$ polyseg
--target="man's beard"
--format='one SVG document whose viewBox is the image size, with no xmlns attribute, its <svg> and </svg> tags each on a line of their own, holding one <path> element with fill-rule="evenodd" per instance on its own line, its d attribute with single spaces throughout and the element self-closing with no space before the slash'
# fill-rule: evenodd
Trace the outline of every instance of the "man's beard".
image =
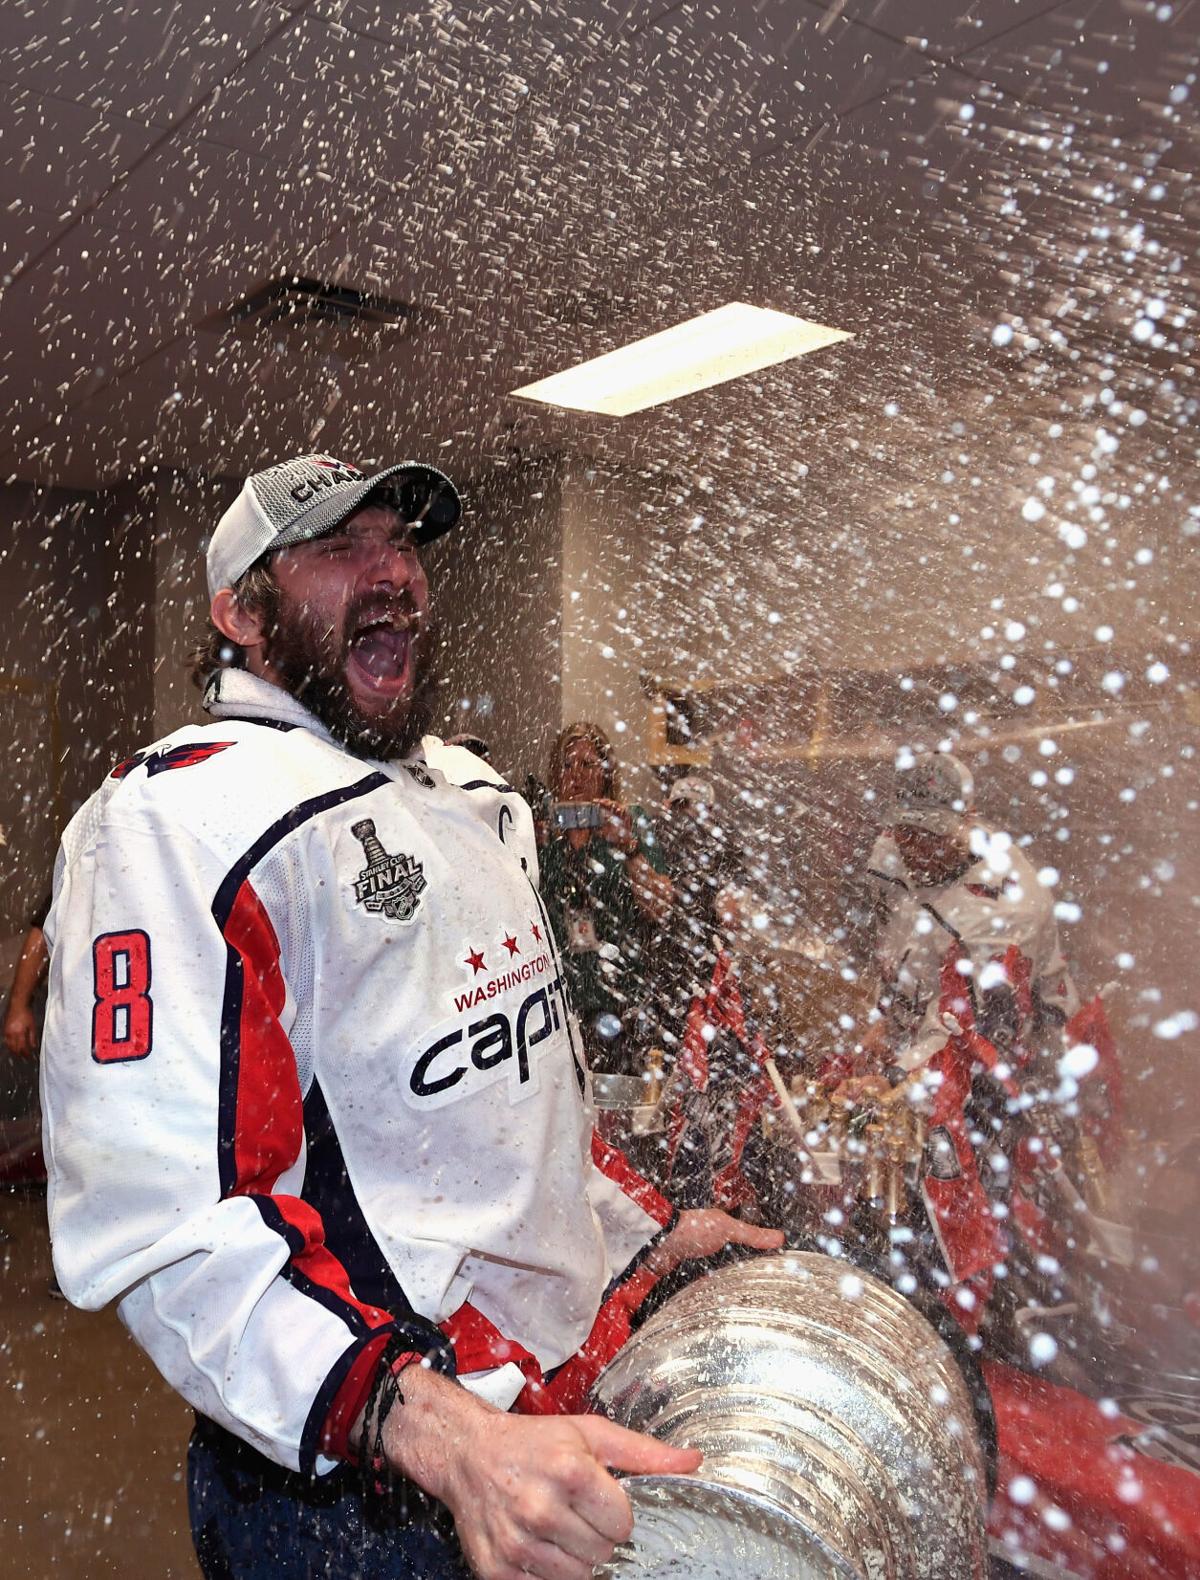
<svg viewBox="0 0 1200 1580">
<path fill-rule="evenodd" d="M 355 630 L 358 605 L 345 609 L 340 630 L 322 625 L 305 609 L 288 607 L 281 601 L 272 612 L 264 654 L 284 689 L 297 698 L 350 753 L 363 758 L 385 760 L 405 756 L 429 729 L 436 713 L 437 680 L 432 661 L 437 639 L 429 618 L 416 620 L 411 641 L 412 686 L 409 696 L 397 698 L 389 709 L 374 717 L 362 713 L 345 678 L 350 648 L 349 634 Z"/>
</svg>

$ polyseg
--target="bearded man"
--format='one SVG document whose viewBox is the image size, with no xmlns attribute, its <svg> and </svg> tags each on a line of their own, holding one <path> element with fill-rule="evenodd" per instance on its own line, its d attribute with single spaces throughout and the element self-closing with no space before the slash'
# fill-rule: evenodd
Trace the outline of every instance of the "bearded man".
<svg viewBox="0 0 1200 1580">
<path fill-rule="evenodd" d="M 198 1554 L 206 1577 L 461 1577 L 584 1580 L 630 1532 L 630 1503 L 606 1468 L 686 1473 L 699 1458 L 579 1413 L 592 1379 L 628 1334 L 631 1311 L 664 1271 L 734 1240 L 769 1249 L 780 1237 L 712 1211 L 678 1214 L 594 1133 L 587 1073 L 540 894 L 531 813 L 510 787 L 475 756 L 425 734 L 431 720 L 433 631 L 422 548 L 460 518 L 459 494 L 437 469 L 408 462 L 371 475 L 329 456 L 304 456 L 250 477 L 206 550 L 213 628 L 205 703 L 214 723 L 180 730 L 120 764 L 67 828 L 56 872 L 43 1078 L 54 1264 L 68 1299 L 90 1310 L 117 1299 L 123 1321 L 198 1415 L 189 1455 L 189 1505 Z"/>
</svg>

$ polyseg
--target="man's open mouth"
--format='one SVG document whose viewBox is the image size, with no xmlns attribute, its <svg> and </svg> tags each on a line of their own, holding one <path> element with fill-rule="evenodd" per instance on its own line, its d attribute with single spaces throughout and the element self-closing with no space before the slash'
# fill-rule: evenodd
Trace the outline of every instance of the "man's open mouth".
<svg viewBox="0 0 1200 1580">
<path fill-rule="evenodd" d="M 409 681 L 410 657 L 413 635 L 411 619 L 407 614 L 392 612 L 373 615 L 357 623 L 349 645 L 348 664 L 363 688 L 384 696 L 394 696 L 403 692 Z"/>
</svg>

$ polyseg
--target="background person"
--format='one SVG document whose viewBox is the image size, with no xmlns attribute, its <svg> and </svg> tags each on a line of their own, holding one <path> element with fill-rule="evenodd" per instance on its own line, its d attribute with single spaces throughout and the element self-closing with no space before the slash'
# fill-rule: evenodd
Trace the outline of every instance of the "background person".
<svg viewBox="0 0 1200 1580">
<path fill-rule="evenodd" d="M 844 1080 L 837 1093 L 844 1104 L 913 1102 L 928 1117 L 928 1138 L 920 1168 L 919 1190 L 936 1247 L 929 1254 L 946 1268 L 958 1319 L 974 1332 L 994 1296 L 995 1268 L 1010 1264 L 1003 1288 L 1006 1300 L 1027 1283 L 1040 1258 L 1051 1266 L 1062 1262 L 1071 1230 L 1059 1198 L 1046 1201 L 1047 1169 L 1074 1123 L 1057 1101 L 1037 1118 L 1035 1095 L 1058 1090 L 1066 1024 L 1079 1011 L 1079 999 L 1059 944 L 1052 896 L 1010 836 L 972 818 L 973 784 L 966 767 L 947 754 L 934 754 L 902 775 L 871 862 L 883 887 L 884 918 L 877 945 L 881 984 L 876 1021 L 863 1040 L 863 1054 L 878 1073 Z"/>
<path fill-rule="evenodd" d="M 50 954 L 43 931 L 51 900 L 48 894 L 31 916 L 13 972 L 4 1013 L 3 1036 L 6 1050 L 16 1058 L 33 1058 L 38 1050 L 45 1004 L 45 985 Z"/>
<path fill-rule="evenodd" d="M 883 897 L 883 918 L 876 945 L 881 982 L 882 1028 L 875 1035 L 893 1051 L 897 1068 L 909 1073 L 922 1068 L 946 1041 L 939 976 L 951 945 L 968 968 L 960 974 L 981 1032 L 1005 1052 L 1020 1038 L 1027 1052 L 1060 1044 L 1062 1028 L 1079 1007 L 1079 997 L 1060 948 L 1052 896 L 1010 834 L 987 827 L 974 817 L 974 781 L 966 766 L 948 753 L 926 756 L 899 779 L 896 797 L 884 815 L 884 829 L 871 854 L 870 869 Z"/>
<path fill-rule="evenodd" d="M 41 1142 L 41 1113 L 37 1090 L 38 1076 L 36 1061 L 40 1043 L 45 1004 L 48 949 L 43 929 L 50 902 L 48 893 L 31 915 L 14 966 L 3 1018 L 4 1047 L 16 1062 L 9 1066 L 0 1089 L 0 1180 L 7 1184 L 41 1184 L 46 1181 Z M 60 1292 L 52 1277 L 48 1291 L 56 1297 Z"/>
<path fill-rule="evenodd" d="M 635 1073 L 654 1035 L 651 943 L 655 926 L 667 915 L 674 893 L 650 819 L 640 807 L 623 804 L 614 752 L 605 734 L 594 724 L 578 721 L 562 731 L 554 745 L 548 775 L 550 798 L 540 861 L 543 893 L 560 946 L 571 1002 L 580 1020 L 589 1068 L 602 1072 Z"/>
</svg>

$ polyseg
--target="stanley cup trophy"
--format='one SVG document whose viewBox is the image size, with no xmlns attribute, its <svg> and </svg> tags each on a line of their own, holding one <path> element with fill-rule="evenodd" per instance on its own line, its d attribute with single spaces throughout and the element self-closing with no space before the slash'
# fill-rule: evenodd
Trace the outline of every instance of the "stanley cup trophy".
<svg viewBox="0 0 1200 1580">
<path fill-rule="evenodd" d="M 705 1461 L 692 1476 L 633 1476 L 624 1481 L 636 1514 L 633 1537 L 597 1575 L 609 1580 L 962 1580 L 982 1580 L 986 1573 L 986 1470 L 969 1393 L 949 1349 L 920 1314 L 887 1285 L 827 1255 L 786 1252 L 724 1268 L 677 1294 L 648 1320 L 596 1382 L 594 1406 L 617 1422 L 670 1443 L 700 1448 Z"/>
</svg>

